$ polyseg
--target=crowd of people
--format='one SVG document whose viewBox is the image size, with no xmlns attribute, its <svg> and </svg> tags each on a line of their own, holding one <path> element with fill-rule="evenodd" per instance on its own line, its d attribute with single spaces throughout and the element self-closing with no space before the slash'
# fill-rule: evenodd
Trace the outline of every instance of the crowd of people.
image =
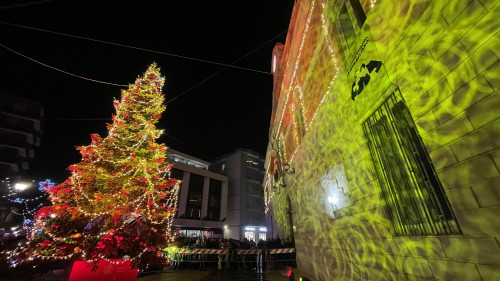
<svg viewBox="0 0 500 281">
<path fill-rule="evenodd" d="M 292 241 L 288 238 L 281 240 L 279 236 L 275 238 L 271 238 L 266 240 L 259 240 L 256 244 L 254 240 L 249 240 L 246 238 L 240 240 L 229 238 L 230 239 L 208 238 L 204 237 L 206 236 L 198 237 L 190 237 L 180 236 L 175 240 L 175 244 L 178 248 L 201 249 L 267 249 L 290 248 L 294 248 L 295 244 L 293 240 Z"/>
<path fill-rule="evenodd" d="M 173 253 L 170 257 L 170 264 L 171 268 L 196 268 L 203 269 L 212 268 L 220 270 L 253 270 L 259 272 L 268 269 L 278 269 L 291 266 L 295 268 L 295 253 L 280 253 L 272 255 L 268 250 L 272 249 L 289 248 L 295 248 L 294 242 L 289 239 L 282 239 L 278 237 L 265 240 L 259 240 L 257 244 L 252 240 L 245 238 L 239 240 L 230 238 L 228 239 L 221 238 L 192 237 L 178 236 L 175 241 L 178 248 L 197 249 L 224 249 L 229 251 L 217 254 L 199 254 L 187 255 L 180 253 Z M 244 250 L 246 249 L 264 250 L 257 253 L 253 252 L 249 253 L 240 253 L 235 250 Z"/>
</svg>

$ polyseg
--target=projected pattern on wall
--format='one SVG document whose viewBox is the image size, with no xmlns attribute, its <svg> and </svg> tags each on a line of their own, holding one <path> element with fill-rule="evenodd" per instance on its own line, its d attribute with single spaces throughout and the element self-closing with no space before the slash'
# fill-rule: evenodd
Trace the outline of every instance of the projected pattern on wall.
<svg viewBox="0 0 500 281">
<path fill-rule="evenodd" d="M 360 1 L 367 18 L 346 49 L 338 30 L 339 16 L 346 1 L 303 0 L 297 6 L 293 35 L 289 33 L 282 65 L 286 66 L 274 122 L 271 132 L 279 144 L 280 162 L 292 164 L 295 173 L 283 173 L 281 185 L 270 174 L 266 179 L 266 204 L 272 204 L 279 225 L 284 229 L 295 227 L 298 267 L 319 280 L 374 280 L 406 280 L 411 278 L 460 279 L 471 280 L 487 276 L 493 271 L 481 264 L 500 264 L 494 236 L 500 233 L 496 215 L 498 202 L 480 192 L 499 180 L 500 154 L 491 138 L 499 138 L 499 102 L 500 74 L 499 1 L 381 1 L 374 4 L 367 1 Z M 398 86 L 456 216 L 464 237 L 394 236 L 395 230 L 385 212 L 387 202 L 381 199 L 381 188 L 362 124 Z M 344 167 L 349 189 L 344 195 L 349 199 L 333 218 L 328 208 L 328 195 L 322 185 L 323 176 L 340 163 Z M 369 61 L 383 61 L 382 67 L 353 101 L 351 97 L 355 70 Z M 286 216 L 288 195 L 291 199 L 293 223 Z"/>
</svg>

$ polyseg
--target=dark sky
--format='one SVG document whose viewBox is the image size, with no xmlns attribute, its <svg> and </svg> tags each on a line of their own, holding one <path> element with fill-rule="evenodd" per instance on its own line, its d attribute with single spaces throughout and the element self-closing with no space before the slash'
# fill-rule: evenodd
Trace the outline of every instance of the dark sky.
<svg viewBox="0 0 500 281">
<path fill-rule="evenodd" d="M 276 42 L 284 42 L 293 4 L 293 0 L 248 1 L 244 0 L 212 1 L 190 0 L 168 1 L 79 1 L 57 0 L 27 1 L 0 1 L 0 21 L 154 50 L 228 64 L 269 42 L 234 65 L 270 73 L 272 48 Z M 242 147 L 265 154 L 270 117 L 272 90 L 272 75 L 232 68 L 228 68 L 168 104 L 158 127 L 165 129 L 167 134 L 158 140 L 170 147 L 205 160 L 209 160 Z M 120 88 L 79 79 L 56 71 L 0 48 L 0 91 L 42 102 L 45 108 L 44 130 L 41 148 L 37 152 L 32 168 L 33 176 L 61 181 L 69 175 L 66 169 L 68 165 L 79 162 L 80 156 L 74 146 L 89 145 L 91 132 L 106 135 L 105 120 L 70 120 L 109 118 L 114 111 L 112 105 L 113 97 L 120 99 Z M 225 67 L 205 63 L 22 28 L 0 23 L 0 44 L 46 64 L 79 75 L 98 80 L 120 84 L 132 83 L 155 60 L 166 78 L 164 92 L 167 102 Z"/>
</svg>

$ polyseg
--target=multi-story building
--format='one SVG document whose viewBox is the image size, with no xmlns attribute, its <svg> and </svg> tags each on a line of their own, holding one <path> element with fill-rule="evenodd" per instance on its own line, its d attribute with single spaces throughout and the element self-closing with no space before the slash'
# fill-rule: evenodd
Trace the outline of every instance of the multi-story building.
<svg viewBox="0 0 500 281">
<path fill-rule="evenodd" d="M 209 170 L 228 176 L 228 214 L 226 223 L 227 227 L 224 231 L 224 236 L 228 238 L 239 239 L 246 238 L 253 241 L 266 240 L 268 230 L 265 226 L 264 199 L 264 194 L 262 185 L 264 176 L 264 158 L 258 153 L 248 149 L 238 149 L 236 152 L 221 156 L 212 161 Z"/>
<path fill-rule="evenodd" d="M 273 233 L 295 239 L 298 275 L 315 280 L 496 280 L 500 274 L 500 188 L 500 20 L 500 0 L 430 1 L 407 0 L 395 1 L 360 0 L 295 0 L 286 43 L 273 51 L 274 103 L 266 162 L 265 192 L 267 213 L 278 227 Z"/>
<path fill-rule="evenodd" d="M 199 237 L 204 236 L 208 238 L 222 238 L 225 221 L 227 217 L 227 207 L 228 179 L 226 176 L 209 171 L 208 168 L 210 163 L 168 148 L 166 155 L 173 165 L 171 172 L 171 177 L 182 180 L 179 196 L 178 205 L 178 211 L 173 220 L 173 227 L 179 229 L 181 235 L 189 237 Z"/>
<path fill-rule="evenodd" d="M 28 208 L 28 203 L 24 204 L 19 204 L 22 202 L 12 202 L 16 197 L 11 196 L 13 193 L 23 191 L 15 186 L 17 184 L 22 185 L 29 184 L 34 185 L 28 172 L 30 163 L 35 156 L 35 149 L 40 146 L 40 140 L 42 132 L 41 125 L 41 120 L 43 117 L 43 108 L 41 103 L 12 96 L 4 93 L 0 93 L 0 197 L 0 231 L 1 239 L 0 248 L 8 247 L 23 236 L 18 233 L 22 231 L 23 215 L 19 214 L 23 208 Z M 21 195 L 29 195 L 31 190 L 27 190 Z"/>
<path fill-rule="evenodd" d="M 7 177 L 14 178 L 25 175 L 29 167 L 29 161 L 35 157 L 35 148 L 40 146 L 41 128 L 41 120 L 43 116 L 43 108 L 41 104 L 37 102 L 16 97 L 2 93 L 0 93 L 0 179 Z"/>
</svg>

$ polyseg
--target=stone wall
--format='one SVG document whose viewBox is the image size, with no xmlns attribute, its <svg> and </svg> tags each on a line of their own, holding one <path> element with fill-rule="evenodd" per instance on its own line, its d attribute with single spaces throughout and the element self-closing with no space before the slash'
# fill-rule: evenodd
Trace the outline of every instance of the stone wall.
<svg viewBox="0 0 500 281">
<path fill-rule="evenodd" d="M 288 50 L 296 50 L 297 54 L 284 56 L 293 59 L 281 64 L 296 71 L 286 71 L 272 132 L 281 139 L 285 154 L 282 162 L 292 163 L 295 172 L 284 175 L 284 184 L 273 186 L 271 202 L 275 214 L 287 209 L 288 196 L 292 204 L 294 232 L 297 252 L 298 272 L 315 280 L 476 280 L 489 281 L 500 275 L 500 110 L 500 1 L 473 0 L 457 1 L 360 1 L 367 18 L 352 47 L 340 54 L 335 25 L 343 1 L 302 0 L 296 2 L 305 16 L 303 21 L 294 23 L 295 29 L 306 33 L 295 34 Z M 384 210 L 381 189 L 362 127 L 368 116 L 397 88 L 409 109 L 453 210 L 462 233 L 430 236 L 396 236 Z M 372 72 L 371 79 L 360 94 L 351 99 L 355 71 L 371 61 L 379 61 L 384 64 L 378 72 Z M 332 178 L 340 179 L 346 177 L 338 210 L 329 210 L 328 185 Z M 285 214 L 278 224 L 284 229 L 291 229 Z M 303 129 L 295 117 L 299 109 L 303 110 Z M 308 61 L 304 62 L 300 50 L 305 50 Z"/>
</svg>

